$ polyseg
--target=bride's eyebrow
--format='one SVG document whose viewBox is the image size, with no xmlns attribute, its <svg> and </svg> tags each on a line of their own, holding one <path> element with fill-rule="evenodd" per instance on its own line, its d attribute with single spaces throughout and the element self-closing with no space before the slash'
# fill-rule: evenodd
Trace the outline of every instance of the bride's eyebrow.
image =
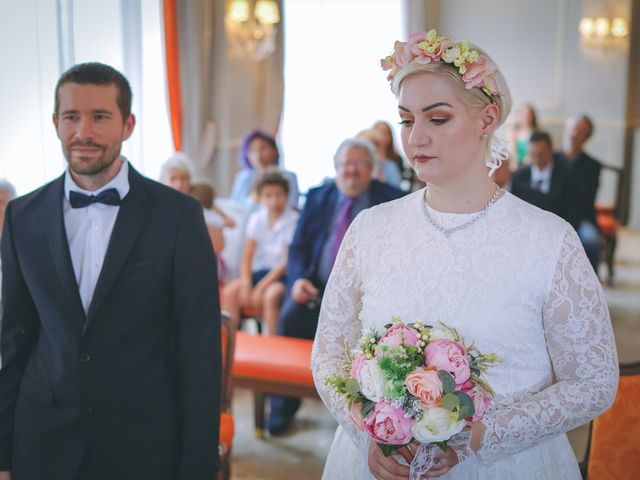
<svg viewBox="0 0 640 480">
<path fill-rule="evenodd" d="M 426 112 L 432 109 L 443 106 L 447 106 L 448 107 L 453 108 L 452 105 L 446 102 L 438 102 L 431 105 L 425 107 L 421 109 L 422 112 Z M 411 111 L 405 107 L 398 105 L 398 109 L 402 110 L 409 113 Z"/>
</svg>

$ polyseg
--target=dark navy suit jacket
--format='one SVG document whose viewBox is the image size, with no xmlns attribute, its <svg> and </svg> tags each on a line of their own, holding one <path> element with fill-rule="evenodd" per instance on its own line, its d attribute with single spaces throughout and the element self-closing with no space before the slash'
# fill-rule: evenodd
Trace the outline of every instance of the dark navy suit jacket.
<svg viewBox="0 0 640 480">
<path fill-rule="evenodd" d="M 322 289 L 325 285 L 318 277 L 319 262 L 330 232 L 332 216 L 340 193 L 335 183 L 331 183 L 309 190 L 305 204 L 300 216 L 294 236 L 290 246 L 287 267 L 287 278 L 290 288 L 295 280 L 302 278 L 306 278 Z M 372 206 L 402 197 L 406 192 L 373 179 L 369 189 L 370 206 Z"/>
<path fill-rule="evenodd" d="M 4 310 L 0 347 L 3 363 L 0 372 L 0 470 L 12 470 L 15 480 L 71 480 L 86 452 L 103 477 L 125 480 L 212 480 L 216 473 L 221 390 L 220 315 L 215 256 L 205 226 L 201 207 L 194 199 L 145 178 L 130 167 L 129 192 L 121 204 L 91 304 L 86 315 L 80 299 L 67 240 L 62 209 L 64 176 L 7 205 L 2 243 L 3 295 Z"/>
</svg>

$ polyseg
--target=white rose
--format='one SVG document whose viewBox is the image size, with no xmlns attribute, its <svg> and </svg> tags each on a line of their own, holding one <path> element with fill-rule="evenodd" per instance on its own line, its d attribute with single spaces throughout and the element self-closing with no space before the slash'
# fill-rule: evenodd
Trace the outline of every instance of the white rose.
<svg viewBox="0 0 640 480">
<path fill-rule="evenodd" d="M 453 46 L 448 48 L 443 52 L 442 57 L 443 60 L 448 63 L 452 63 L 460 54 L 460 48 L 456 46 Z"/>
<path fill-rule="evenodd" d="M 385 379 L 376 359 L 372 359 L 364 362 L 359 374 L 360 391 L 365 397 L 374 402 L 379 402 L 384 398 L 383 387 L 385 383 Z"/>
<path fill-rule="evenodd" d="M 434 407 L 426 410 L 421 420 L 414 423 L 412 427 L 412 434 L 420 443 L 427 443 L 447 441 L 454 435 L 462 430 L 465 424 L 465 419 L 457 421 L 458 415 L 444 408 Z"/>
</svg>

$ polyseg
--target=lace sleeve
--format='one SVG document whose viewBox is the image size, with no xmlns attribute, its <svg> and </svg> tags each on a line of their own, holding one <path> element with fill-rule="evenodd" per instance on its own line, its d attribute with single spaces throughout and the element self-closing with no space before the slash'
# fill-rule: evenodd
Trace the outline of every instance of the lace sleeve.
<svg viewBox="0 0 640 480">
<path fill-rule="evenodd" d="M 333 389 L 325 384 L 325 379 L 333 374 L 342 372 L 346 361 L 345 346 L 354 347 L 362 334 L 362 326 L 359 315 L 362 305 L 361 283 L 356 252 L 356 248 L 359 226 L 366 212 L 362 211 L 352 223 L 343 240 L 324 293 L 312 354 L 312 367 L 315 385 L 324 403 L 356 444 L 359 450 L 368 446 L 365 432 L 359 432 L 348 419 L 345 401 Z"/>
<path fill-rule="evenodd" d="M 608 309 L 601 286 L 589 263 L 575 231 L 568 227 L 559 254 L 555 271 L 543 310 L 543 323 L 547 345 L 556 379 L 554 384 L 537 393 L 527 397 L 508 407 L 500 408 L 486 415 L 483 419 L 486 429 L 478 456 L 481 461 L 490 461 L 502 456 L 516 453 L 581 425 L 606 411 L 613 402 L 617 388 L 618 374 L 618 363 L 615 344 Z"/>
</svg>

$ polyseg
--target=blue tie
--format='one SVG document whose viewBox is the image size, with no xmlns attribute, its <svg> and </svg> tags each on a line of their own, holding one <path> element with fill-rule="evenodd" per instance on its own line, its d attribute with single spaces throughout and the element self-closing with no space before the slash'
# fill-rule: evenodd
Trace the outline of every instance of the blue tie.
<svg viewBox="0 0 640 480">
<path fill-rule="evenodd" d="M 116 206 L 120 205 L 121 199 L 117 189 L 113 188 L 105 190 L 97 195 L 88 195 L 72 190 L 69 193 L 69 200 L 72 208 L 81 208 L 86 207 L 94 203 L 102 203 L 107 205 Z"/>
</svg>

